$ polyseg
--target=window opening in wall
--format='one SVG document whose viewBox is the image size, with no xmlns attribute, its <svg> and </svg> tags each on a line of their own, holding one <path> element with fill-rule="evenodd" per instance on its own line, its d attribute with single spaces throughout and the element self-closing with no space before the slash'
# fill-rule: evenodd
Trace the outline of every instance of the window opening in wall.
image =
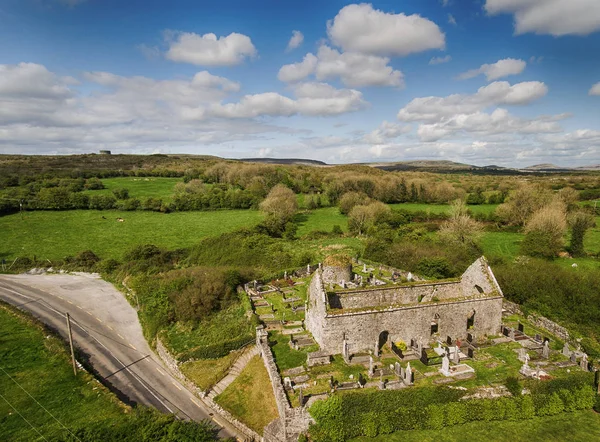
<svg viewBox="0 0 600 442">
<path fill-rule="evenodd" d="M 474 325 L 475 311 L 474 311 L 468 316 L 467 321 L 467 330 L 472 329 Z"/>
<path fill-rule="evenodd" d="M 484 292 L 484 291 L 479 285 L 475 285 L 476 290 L 481 294 L 485 293 Z"/>
</svg>

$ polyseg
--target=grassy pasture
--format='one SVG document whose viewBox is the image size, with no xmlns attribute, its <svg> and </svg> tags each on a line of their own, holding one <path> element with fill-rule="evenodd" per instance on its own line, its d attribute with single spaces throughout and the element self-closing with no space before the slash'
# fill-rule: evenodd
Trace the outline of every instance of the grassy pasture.
<svg viewBox="0 0 600 442">
<path fill-rule="evenodd" d="M 119 177 L 115 178 L 105 178 L 101 180 L 106 189 L 84 191 L 87 195 L 111 194 L 114 189 L 121 188 L 125 188 L 129 190 L 129 196 L 133 198 L 143 198 L 148 197 L 159 198 L 165 201 L 169 201 L 173 194 L 176 183 L 183 182 L 181 178 L 147 177 Z"/>
<path fill-rule="evenodd" d="M 126 408 L 110 393 L 86 372 L 79 371 L 78 376 L 74 377 L 66 345 L 63 341 L 53 336 L 47 336 L 41 327 L 25 316 L 0 305 L 0 359 L 1 363 L 0 382 L 0 440 L 9 441 L 26 441 L 41 440 L 37 432 L 31 428 L 23 418 L 27 419 L 43 436 L 47 440 L 68 440 L 69 434 L 42 407 L 44 407 L 70 430 L 92 424 L 104 422 L 108 425 L 118 425 L 126 419 Z M 11 377 L 39 402 L 40 406 L 18 386 Z"/>
<path fill-rule="evenodd" d="M 433 214 L 449 213 L 450 205 L 440 204 L 410 203 L 401 203 L 397 204 L 388 204 L 394 210 L 404 210 L 410 212 L 416 212 L 418 211 L 429 212 Z M 494 204 L 484 204 L 480 205 L 469 205 L 468 208 L 474 214 L 487 214 L 493 213 L 498 205 Z"/>
<path fill-rule="evenodd" d="M 327 207 L 318 209 L 308 212 L 298 214 L 296 218 L 299 224 L 297 233 L 298 237 L 302 237 L 312 231 L 317 230 L 331 232 L 334 225 L 339 225 L 345 233 L 348 228 L 348 217 L 340 213 L 338 207 Z"/>
<path fill-rule="evenodd" d="M 451 442 L 457 441 L 472 442 L 484 441 L 495 442 L 529 442 L 536 441 L 559 442 L 565 441 L 578 442 L 584 442 L 600 439 L 600 414 L 590 410 L 569 413 L 564 413 L 554 416 L 514 422 L 509 421 L 497 422 L 477 422 L 446 428 L 440 431 L 429 430 L 407 431 L 371 438 L 364 437 L 352 439 L 352 442 Z"/>
<path fill-rule="evenodd" d="M 77 210 L 73 211 L 44 211 L 26 212 L 21 220 L 19 213 L 0 217 L 0 257 L 9 261 L 18 256 L 36 256 L 42 259 L 60 259 L 83 250 L 91 249 L 102 258 L 111 258 L 120 259 L 125 251 L 138 244 L 151 243 L 171 249 L 185 247 L 195 244 L 204 237 L 217 235 L 245 226 L 256 224 L 263 218 L 261 212 L 250 210 L 228 210 L 208 212 L 178 212 L 167 214 L 140 211 L 132 212 L 112 211 Z M 123 218 L 125 222 L 118 222 L 116 218 Z"/>
</svg>

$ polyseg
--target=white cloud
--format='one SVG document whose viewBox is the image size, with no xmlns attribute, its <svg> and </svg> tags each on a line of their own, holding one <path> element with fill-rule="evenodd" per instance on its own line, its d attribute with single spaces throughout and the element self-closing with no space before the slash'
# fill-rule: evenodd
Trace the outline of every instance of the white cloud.
<svg viewBox="0 0 600 442">
<path fill-rule="evenodd" d="M 59 99 L 66 98 L 72 94 L 67 85 L 68 82 L 66 78 L 60 78 L 46 69 L 44 66 L 32 63 L 21 63 L 17 65 L 0 65 L 0 97 L 9 98 L 14 97 L 41 99 Z"/>
<path fill-rule="evenodd" d="M 526 62 L 522 60 L 518 59 L 507 58 L 498 61 L 492 64 L 483 64 L 480 68 L 471 70 L 461 74 L 457 77 L 462 80 L 473 78 L 484 73 L 488 81 L 491 81 L 511 75 L 516 75 L 522 73 L 526 66 Z"/>
<path fill-rule="evenodd" d="M 429 61 L 429 65 L 436 65 L 446 63 L 451 61 L 452 59 L 453 58 L 449 55 L 447 55 L 443 57 L 434 57 Z"/>
<path fill-rule="evenodd" d="M 547 94 L 548 88 L 543 82 L 523 82 L 511 86 L 508 82 L 494 82 L 481 88 L 473 95 L 456 94 L 445 97 L 435 97 L 435 96 L 415 98 L 399 111 L 398 118 L 403 121 L 415 121 L 436 122 L 457 114 L 470 114 L 478 112 L 495 105 L 525 105 L 539 99 Z"/>
<path fill-rule="evenodd" d="M 456 26 L 457 24 L 455 17 L 451 14 L 448 14 L 448 23 L 452 25 Z"/>
<path fill-rule="evenodd" d="M 435 23 L 416 14 L 411 15 L 387 13 L 373 9 L 372 5 L 363 3 L 348 5 L 341 9 L 333 20 L 328 21 L 327 26 L 328 35 L 332 42 L 347 52 L 357 52 L 376 55 L 403 56 L 432 49 L 445 49 L 445 35 Z"/>
<path fill-rule="evenodd" d="M 293 31 L 292 32 L 292 36 L 288 43 L 287 47 L 287 51 L 293 50 L 301 45 L 304 39 L 302 32 L 295 30 Z"/>
<path fill-rule="evenodd" d="M 389 58 L 375 56 L 352 52 L 346 52 L 342 53 L 323 44 L 318 50 L 317 57 L 310 53 L 305 56 L 302 62 L 286 65 L 281 68 L 278 74 L 279 80 L 290 83 L 298 82 L 313 74 L 320 81 L 338 78 L 348 87 L 381 86 L 404 87 L 403 73 L 400 71 L 388 66 Z"/>
<path fill-rule="evenodd" d="M 515 34 L 522 34 L 530 32 L 540 34 L 549 34 L 554 36 L 575 35 L 587 35 L 600 29 L 600 2 L 596 0 L 486 0 L 485 9 L 491 15 L 506 13 L 513 14 L 515 21 Z"/>
<path fill-rule="evenodd" d="M 308 53 L 304 58 L 302 62 L 285 65 L 281 68 L 278 74 L 278 80 L 285 82 L 294 83 L 302 80 L 314 73 L 318 60 L 312 53 Z"/>
<path fill-rule="evenodd" d="M 176 32 L 175 33 L 167 32 L 165 35 L 169 48 L 165 55 L 167 59 L 178 62 L 183 62 L 196 65 L 215 66 L 230 66 L 242 63 L 246 58 L 255 56 L 257 52 L 251 40 L 248 36 L 237 33 L 232 33 L 227 36 L 222 36 L 218 38 L 215 34 L 211 33 L 200 35 L 194 33 Z"/>
<path fill-rule="evenodd" d="M 319 47 L 318 56 L 318 63 L 316 67 L 316 76 L 318 80 L 323 80 L 339 77 L 346 86 L 354 87 L 371 86 L 383 86 L 404 87 L 403 73 L 388 66 L 389 58 L 350 52 L 341 53 L 325 45 Z"/>
<path fill-rule="evenodd" d="M 404 134 L 409 133 L 412 129 L 410 125 L 403 125 L 392 123 L 384 120 L 379 127 L 368 134 L 362 137 L 362 141 L 368 144 L 377 145 L 388 143 L 392 139 L 396 138 Z"/>
<path fill-rule="evenodd" d="M 600 96 L 600 82 L 599 82 L 595 84 L 594 84 L 589 91 L 589 95 L 594 96 Z"/>
<path fill-rule="evenodd" d="M 141 44 L 136 46 L 136 47 L 142 54 L 146 59 L 150 60 L 154 60 L 158 59 L 161 55 L 161 51 L 159 47 L 155 46 L 149 46 L 145 44 Z"/>
</svg>

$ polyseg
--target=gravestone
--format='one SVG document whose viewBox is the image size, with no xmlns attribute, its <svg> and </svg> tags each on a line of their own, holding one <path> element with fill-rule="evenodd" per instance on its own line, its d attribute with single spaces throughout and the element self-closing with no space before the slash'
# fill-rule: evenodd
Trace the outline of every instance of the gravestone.
<svg viewBox="0 0 600 442">
<path fill-rule="evenodd" d="M 518 360 L 522 362 L 525 362 L 525 359 L 527 354 L 527 350 L 524 348 L 519 348 L 518 351 Z"/>
<path fill-rule="evenodd" d="M 452 345 L 453 342 L 451 337 L 449 336 L 447 336 L 446 341 L 447 345 L 450 345 L 448 346 Z"/>
<path fill-rule="evenodd" d="M 576 361 L 576 353 L 574 352 L 572 352 L 570 356 L 570 362 L 575 363 L 576 363 L 577 359 Z"/>
<path fill-rule="evenodd" d="M 449 367 L 450 369 L 450 362 L 446 354 L 443 358 L 442 361 L 442 368 L 441 370 L 444 375 L 449 376 L 450 374 Z"/>
<path fill-rule="evenodd" d="M 455 349 L 453 355 L 453 360 L 454 364 L 459 364 L 460 362 L 459 346 L 455 346 Z"/>
<path fill-rule="evenodd" d="M 586 353 L 583 353 L 583 355 L 580 361 L 580 366 L 584 371 L 588 371 L 588 357 Z"/>
<path fill-rule="evenodd" d="M 405 369 L 402 367 L 400 367 L 400 374 L 401 380 L 404 380 L 405 378 Z"/>
<path fill-rule="evenodd" d="M 565 341 L 565 343 L 562 350 L 562 354 L 565 356 L 570 357 L 571 353 L 571 352 L 567 343 Z"/>
<path fill-rule="evenodd" d="M 413 276 L 411 272 L 410 271 L 407 275 L 407 279 L 410 283 L 413 279 Z"/>
<path fill-rule="evenodd" d="M 373 357 L 371 356 L 369 356 L 369 368 L 368 374 L 372 379 L 374 372 L 373 361 Z"/>
<path fill-rule="evenodd" d="M 470 333 L 468 333 L 467 336 L 467 342 L 472 343 L 474 339 L 473 335 Z"/>
<path fill-rule="evenodd" d="M 404 383 L 407 385 L 412 385 L 414 380 L 413 378 L 413 374 L 412 369 L 409 362 L 407 365 L 406 371 L 405 372 Z"/>
<path fill-rule="evenodd" d="M 367 271 L 366 264 L 363 264 L 363 273 L 367 273 Z"/>
<path fill-rule="evenodd" d="M 542 338 L 541 335 L 537 334 L 535 334 L 534 340 L 537 342 L 541 343 L 542 342 Z"/>
<path fill-rule="evenodd" d="M 512 328 L 510 328 L 508 338 L 509 336 L 509 338 L 514 340 L 515 338 L 515 330 Z"/>
<path fill-rule="evenodd" d="M 397 376 L 400 376 L 401 372 L 401 366 L 399 362 L 396 362 L 395 365 L 395 370 L 394 370 Z"/>
<path fill-rule="evenodd" d="M 474 349 L 471 347 L 469 347 L 468 350 L 468 356 L 469 358 L 473 358 L 474 356 Z"/>
<path fill-rule="evenodd" d="M 383 390 L 384 388 L 385 390 L 385 383 L 383 379 L 383 369 L 380 369 L 380 374 L 379 389 Z"/>
<path fill-rule="evenodd" d="M 524 326 L 523 324 L 519 322 L 518 325 L 518 331 L 523 333 L 524 331 Z"/>
<path fill-rule="evenodd" d="M 344 360 L 348 365 L 350 361 L 349 346 L 344 333 L 343 338 L 343 342 L 342 355 Z"/>
<path fill-rule="evenodd" d="M 545 341 L 543 345 L 542 352 L 542 356 L 544 359 L 548 359 L 549 357 L 549 351 L 550 353 L 549 345 L 548 341 Z"/>
<path fill-rule="evenodd" d="M 299 403 L 300 407 L 303 407 L 304 403 L 304 397 L 302 389 L 302 387 L 300 387 L 299 390 Z"/>
<path fill-rule="evenodd" d="M 292 382 L 290 377 L 284 377 L 283 382 L 284 384 L 284 388 L 289 389 L 293 388 L 292 387 Z"/>
</svg>

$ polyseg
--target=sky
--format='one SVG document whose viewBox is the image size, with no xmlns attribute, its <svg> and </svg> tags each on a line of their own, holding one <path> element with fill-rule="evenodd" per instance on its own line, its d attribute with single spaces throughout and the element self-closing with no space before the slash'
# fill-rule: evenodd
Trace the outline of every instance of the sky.
<svg viewBox="0 0 600 442">
<path fill-rule="evenodd" d="M 169 0 L 0 0 L 0 154 L 76 154 L 110 150 L 116 154 L 186 153 L 215 155 L 227 158 L 307 158 L 333 163 L 404 161 L 422 159 L 458 161 L 471 164 L 522 167 L 542 163 L 572 166 L 600 164 L 600 0 L 393 0 L 356 3 L 334 0 Z"/>
</svg>

